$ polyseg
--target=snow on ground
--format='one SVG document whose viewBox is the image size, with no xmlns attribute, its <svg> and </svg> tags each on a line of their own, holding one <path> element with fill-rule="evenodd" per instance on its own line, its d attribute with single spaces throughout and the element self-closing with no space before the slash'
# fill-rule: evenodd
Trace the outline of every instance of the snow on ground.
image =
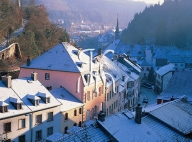
<svg viewBox="0 0 192 142">
<path fill-rule="evenodd" d="M 157 95 L 154 91 L 153 89 L 149 89 L 142 87 L 141 88 L 140 99 L 140 103 L 141 105 L 142 103 L 144 107 L 154 104 L 158 103 L 157 102 Z M 144 98 L 147 97 L 148 99 L 148 103 L 146 104 L 143 104 L 143 100 L 143 98 Z"/>
</svg>

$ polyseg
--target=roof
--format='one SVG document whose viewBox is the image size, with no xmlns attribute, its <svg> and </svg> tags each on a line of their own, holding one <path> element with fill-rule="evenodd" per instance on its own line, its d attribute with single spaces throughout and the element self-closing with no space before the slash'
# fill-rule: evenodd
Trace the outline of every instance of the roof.
<svg viewBox="0 0 192 142">
<path fill-rule="evenodd" d="M 89 61 L 90 57 L 80 50 L 79 50 L 73 46 L 66 42 L 62 42 L 64 43 L 60 43 L 40 56 L 31 61 L 31 63 L 28 67 L 25 63 L 22 67 L 21 65 L 21 68 L 31 68 L 48 70 L 52 70 L 70 72 L 81 72 L 88 71 L 89 69 L 89 63 L 84 63 L 88 61 Z M 94 68 L 99 67 L 99 64 L 96 64 L 92 63 L 92 67 Z M 82 54 L 79 54 L 80 53 Z"/>
<path fill-rule="evenodd" d="M 156 73 L 160 75 L 161 76 L 162 76 L 169 72 L 174 70 L 175 65 L 170 63 L 170 64 L 164 66 L 157 70 Z"/>
<path fill-rule="evenodd" d="M 138 64 L 141 66 L 150 66 L 145 59 L 138 61 Z"/>
<path fill-rule="evenodd" d="M 166 124 L 172 128 L 173 128 L 179 132 L 184 135 L 190 134 L 192 131 L 192 106 L 188 103 L 186 103 L 181 100 L 175 100 L 175 101 L 167 103 L 161 107 L 158 108 L 149 113 L 152 116 L 158 120 Z"/>
<path fill-rule="evenodd" d="M 192 78 L 191 73 L 192 75 L 192 70 L 178 70 L 174 72 L 174 74 L 169 82 L 169 85 L 168 83 L 167 87 L 164 92 L 161 93 L 160 97 L 167 97 L 171 98 L 173 96 L 175 98 L 181 98 L 184 94 L 187 97 L 188 101 L 192 101 Z"/>
<path fill-rule="evenodd" d="M 43 109 L 47 109 L 53 107 L 55 107 L 61 105 L 53 96 L 38 80 L 34 81 L 30 78 L 32 77 L 25 77 L 27 78 L 16 79 L 12 80 L 12 88 L 19 96 L 22 99 L 23 103 L 27 105 L 31 110 L 32 111 L 38 111 Z M 49 97 L 50 95 L 50 103 L 44 103 L 43 100 L 38 97 L 39 93 L 39 92 L 47 94 Z M 38 106 L 34 106 L 30 101 L 28 98 L 35 99 L 40 99 L 39 104 Z"/>
<path fill-rule="evenodd" d="M 102 131 L 96 126 L 98 125 L 91 125 L 87 127 L 85 127 L 71 134 L 64 135 L 63 137 L 60 136 L 62 135 L 57 133 L 52 135 L 45 139 L 50 141 L 53 142 L 80 142 L 84 141 L 93 142 L 106 142 L 110 141 L 109 137 Z"/>
<path fill-rule="evenodd" d="M 1 80 L 0 82 L 0 102 L 1 106 L 7 106 L 8 104 L 8 112 L 4 113 L 0 113 L 0 120 L 2 119 L 6 119 L 6 118 L 15 116 L 20 115 L 31 112 L 31 110 L 24 104 L 26 103 L 22 103 L 22 109 L 18 110 L 16 110 L 14 106 L 11 103 L 11 101 L 17 102 L 17 99 L 19 103 L 20 102 L 22 101 L 19 97 L 17 93 L 11 88 L 7 88 L 2 82 Z"/>
<path fill-rule="evenodd" d="M 65 89 L 63 88 L 58 88 L 60 89 L 51 90 L 50 93 L 62 104 L 60 110 L 61 112 L 66 111 L 77 108 L 83 106 L 83 103 L 76 98 L 70 93 Z"/>
<path fill-rule="evenodd" d="M 166 126 L 162 123 L 154 118 L 150 116 L 145 116 L 147 117 L 142 118 L 142 122 L 144 123 L 156 133 L 161 139 L 161 141 L 170 142 L 174 142 L 178 141 L 182 142 L 186 141 L 190 141 L 189 139 L 183 136 L 172 130 L 168 127 Z"/>
<path fill-rule="evenodd" d="M 110 134 L 120 142 L 129 141 L 161 141 L 160 137 L 150 128 L 144 123 L 138 124 L 134 121 L 134 118 L 129 117 L 121 112 L 116 113 L 116 114 L 106 117 L 104 122 L 98 121 L 98 123 L 102 125 Z"/>
</svg>

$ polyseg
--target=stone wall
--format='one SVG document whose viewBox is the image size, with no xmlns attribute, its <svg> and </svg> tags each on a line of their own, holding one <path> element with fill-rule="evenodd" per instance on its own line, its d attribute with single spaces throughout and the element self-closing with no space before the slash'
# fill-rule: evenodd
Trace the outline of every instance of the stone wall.
<svg viewBox="0 0 192 142">
<path fill-rule="evenodd" d="M 1 50 L 0 51 L 0 60 L 7 59 L 11 57 L 21 58 L 22 55 L 21 54 L 20 47 L 18 43 L 14 43 L 12 44 L 8 47 Z"/>
</svg>

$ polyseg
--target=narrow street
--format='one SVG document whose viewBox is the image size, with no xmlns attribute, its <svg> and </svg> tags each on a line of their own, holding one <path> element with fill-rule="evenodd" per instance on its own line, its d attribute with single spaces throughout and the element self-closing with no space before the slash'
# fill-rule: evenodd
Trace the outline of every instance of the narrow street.
<svg viewBox="0 0 192 142">
<path fill-rule="evenodd" d="M 153 89 L 149 89 L 142 87 L 141 87 L 140 102 L 140 104 L 144 107 L 154 104 L 158 103 L 157 102 L 157 95 L 154 91 Z M 143 99 L 146 98 L 148 99 L 148 103 L 147 104 L 143 103 Z"/>
</svg>

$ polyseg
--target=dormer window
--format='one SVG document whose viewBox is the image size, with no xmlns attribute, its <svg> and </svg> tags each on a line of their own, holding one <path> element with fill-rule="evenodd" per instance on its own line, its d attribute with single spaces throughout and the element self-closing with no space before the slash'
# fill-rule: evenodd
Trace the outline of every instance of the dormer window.
<svg viewBox="0 0 192 142">
<path fill-rule="evenodd" d="M 39 92 L 38 95 L 42 100 L 43 102 L 47 104 L 48 103 L 50 103 L 50 95 L 46 93 L 43 93 Z"/>
<path fill-rule="evenodd" d="M 39 104 L 40 98 L 38 96 L 32 95 L 27 95 L 27 97 L 31 103 L 35 106 L 38 106 Z"/>
<path fill-rule="evenodd" d="M 8 112 L 8 106 L 2 106 L 2 110 L 3 108 L 2 113 L 7 112 Z"/>
<path fill-rule="evenodd" d="M 3 113 L 8 112 L 8 104 L 3 101 L 0 101 L 0 112 Z"/>
<path fill-rule="evenodd" d="M 49 97 L 47 98 L 46 99 L 46 103 L 50 103 L 50 97 Z"/>
<path fill-rule="evenodd" d="M 13 105 L 16 110 L 18 110 L 22 109 L 22 101 L 18 98 L 16 98 L 10 97 L 9 100 L 12 105 Z"/>
<path fill-rule="evenodd" d="M 35 106 L 38 106 L 39 104 L 39 100 L 35 100 Z"/>
</svg>

